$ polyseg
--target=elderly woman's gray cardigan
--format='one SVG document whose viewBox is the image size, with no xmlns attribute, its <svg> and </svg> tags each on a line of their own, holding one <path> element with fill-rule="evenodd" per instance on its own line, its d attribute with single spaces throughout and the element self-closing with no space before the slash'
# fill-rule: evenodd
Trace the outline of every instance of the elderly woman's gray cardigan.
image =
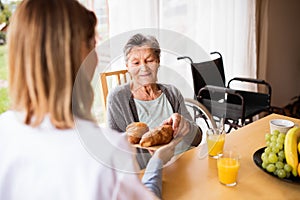
<svg viewBox="0 0 300 200">
<path fill-rule="evenodd" d="M 107 122 L 109 127 L 120 132 L 125 132 L 127 125 L 133 122 L 139 122 L 138 114 L 132 94 L 130 88 L 130 83 L 128 83 L 117 87 L 110 91 L 107 101 Z M 185 105 L 183 97 L 180 92 L 175 86 L 166 84 L 158 84 L 159 88 L 166 96 L 172 107 L 174 113 L 178 113 L 182 115 L 190 124 L 190 133 L 185 136 L 184 139 L 185 146 L 184 151 L 191 146 L 191 144 L 195 137 L 201 137 L 202 135 L 201 129 L 194 123 Z"/>
</svg>

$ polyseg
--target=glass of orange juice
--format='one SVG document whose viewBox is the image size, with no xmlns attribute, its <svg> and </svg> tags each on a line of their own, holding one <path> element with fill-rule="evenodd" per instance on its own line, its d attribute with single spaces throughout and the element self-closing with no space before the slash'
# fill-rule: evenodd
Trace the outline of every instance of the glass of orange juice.
<svg viewBox="0 0 300 200">
<path fill-rule="evenodd" d="M 214 158 L 218 158 L 218 155 L 221 154 L 222 154 L 225 141 L 225 131 L 222 129 L 216 129 L 212 128 L 207 130 L 206 141 L 207 141 L 208 153 L 209 156 Z"/>
<path fill-rule="evenodd" d="M 239 159 L 240 159 L 239 155 L 235 152 L 231 151 L 224 151 L 218 158 L 217 162 L 218 174 L 219 182 L 227 186 L 234 186 L 237 184 L 237 180 L 238 172 L 240 167 L 240 163 Z"/>
</svg>

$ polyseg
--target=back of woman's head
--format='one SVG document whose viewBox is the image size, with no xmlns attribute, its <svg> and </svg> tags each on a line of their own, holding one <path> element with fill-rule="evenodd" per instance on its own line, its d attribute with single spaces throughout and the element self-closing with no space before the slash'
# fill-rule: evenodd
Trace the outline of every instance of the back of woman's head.
<svg viewBox="0 0 300 200">
<path fill-rule="evenodd" d="M 83 45 L 89 45 L 95 34 L 96 18 L 94 14 L 86 9 L 75 0 L 24 0 L 20 4 L 13 16 L 10 24 L 8 36 L 9 60 L 9 83 L 12 108 L 21 111 L 25 111 L 25 123 L 35 126 L 39 124 L 48 113 L 52 123 L 58 128 L 69 128 L 73 126 L 72 103 L 72 90 L 75 79 L 83 59 L 81 53 Z"/>
</svg>

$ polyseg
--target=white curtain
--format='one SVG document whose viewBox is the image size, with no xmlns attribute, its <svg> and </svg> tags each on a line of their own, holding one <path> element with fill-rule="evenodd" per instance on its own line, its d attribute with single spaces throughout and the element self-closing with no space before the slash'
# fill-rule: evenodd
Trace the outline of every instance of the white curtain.
<svg viewBox="0 0 300 200">
<path fill-rule="evenodd" d="M 219 51 L 223 56 L 225 68 L 225 75 L 227 81 L 234 77 L 247 77 L 256 78 L 256 66 L 255 9 L 255 0 L 170 0 L 166 1 L 160 0 L 108 0 L 109 14 L 109 31 L 110 37 L 129 31 L 137 29 L 148 28 L 166 29 L 177 32 L 186 36 L 199 45 L 208 53 L 214 51 Z M 166 58 L 162 57 L 162 62 L 166 61 L 169 66 L 172 65 L 176 71 L 187 79 L 191 79 L 189 74 L 190 68 L 188 62 L 181 62 L 174 59 Z M 175 82 L 177 87 L 185 91 L 184 87 L 180 88 L 177 81 L 171 78 L 166 74 L 162 74 L 166 81 Z M 201 61 L 200 55 L 186 55 L 192 57 L 193 61 L 197 62 Z M 115 61 L 120 67 L 121 62 Z M 244 88 L 249 88 L 249 86 L 241 86 Z M 175 38 L 174 43 L 177 43 Z"/>
<path fill-rule="evenodd" d="M 177 31 L 186 35 L 195 41 L 204 48 L 207 52 L 219 51 L 223 56 L 225 68 L 226 80 L 239 76 L 242 77 L 247 77 L 256 78 L 256 54 L 255 31 L 255 0 L 194 0 L 178 1 L 173 0 L 169 1 L 161 1 L 161 13 L 160 22 L 161 28 L 165 28 Z"/>
<path fill-rule="evenodd" d="M 109 14 L 109 33 L 111 37 L 124 32 L 130 31 L 135 29 L 148 28 L 159 28 L 159 0 L 108 0 Z"/>
</svg>

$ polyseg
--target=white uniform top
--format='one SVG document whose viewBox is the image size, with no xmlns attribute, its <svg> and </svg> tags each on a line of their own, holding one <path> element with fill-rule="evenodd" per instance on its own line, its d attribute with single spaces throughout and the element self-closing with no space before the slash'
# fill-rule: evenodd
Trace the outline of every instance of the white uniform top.
<svg viewBox="0 0 300 200">
<path fill-rule="evenodd" d="M 34 128 L 26 125 L 20 121 L 20 114 L 12 111 L 8 111 L 0 116 L 0 199 L 7 200 L 13 199 L 32 200 L 69 200 L 120 199 L 154 199 L 156 198 L 141 182 L 136 173 L 132 173 L 137 169 L 132 155 L 133 149 L 127 144 L 125 136 L 110 130 L 99 128 L 90 122 L 82 120 L 76 120 L 77 129 L 61 130 L 54 128 L 50 122 L 49 118 L 45 118 L 41 125 Z M 93 156 L 86 151 L 83 145 L 87 145 Z M 79 137 L 78 131 L 82 137 Z"/>
</svg>

